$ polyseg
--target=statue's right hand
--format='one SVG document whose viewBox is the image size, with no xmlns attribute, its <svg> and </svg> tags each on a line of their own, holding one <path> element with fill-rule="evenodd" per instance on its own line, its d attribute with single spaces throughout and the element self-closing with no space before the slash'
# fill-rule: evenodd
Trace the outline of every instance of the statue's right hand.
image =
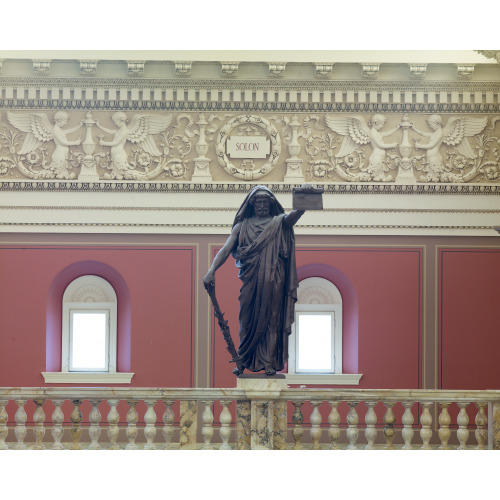
<svg viewBox="0 0 500 500">
<path fill-rule="evenodd" d="M 214 274 L 209 272 L 210 273 L 207 273 L 203 279 L 203 281 L 205 289 L 208 289 L 209 286 L 215 286 L 215 278 Z"/>
</svg>

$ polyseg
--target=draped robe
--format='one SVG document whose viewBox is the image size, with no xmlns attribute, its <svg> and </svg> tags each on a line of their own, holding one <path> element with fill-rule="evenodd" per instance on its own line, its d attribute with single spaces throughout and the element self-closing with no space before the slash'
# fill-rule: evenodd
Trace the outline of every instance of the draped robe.
<svg viewBox="0 0 500 500">
<path fill-rule="evenodd" d="M 233 253 L 242 283 L 239 296 L 240 306 L 240 342 L 238 354 L 244 367 L 251 371 L 258 371 L 271 367 L 277 371 L 283 370 L 288 358 L 288 338 L 294 318 L 294 305 L 297 299 L 297 291 L 298 283 L 295 259 L 295 241 L 293 229 L 284 224 L 285 214 L 281 213 L 263 221 L 255 217 L 244 218 L 241 223 L 237 248 Z"/>
</svg>

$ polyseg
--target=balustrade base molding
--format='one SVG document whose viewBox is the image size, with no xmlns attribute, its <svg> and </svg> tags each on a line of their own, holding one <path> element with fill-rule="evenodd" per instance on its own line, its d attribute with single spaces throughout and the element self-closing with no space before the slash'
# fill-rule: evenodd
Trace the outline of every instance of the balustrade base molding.
<svg viewBox="0 0 500 500">
<path fill-rule="evenodd" d="M 286 402 L 276 400 L 280 395 L 282 391 L 287 389 L 287 382 L 284 375 L 269 376 L 255 375 L 243 375 L 237 378 L 237 389 L 244 390 L 248 399 L 238 401 L 237 408 L 237 450 L 280 450 L 286 448 L 287 419 L 286 408 Z"/>
</svg>

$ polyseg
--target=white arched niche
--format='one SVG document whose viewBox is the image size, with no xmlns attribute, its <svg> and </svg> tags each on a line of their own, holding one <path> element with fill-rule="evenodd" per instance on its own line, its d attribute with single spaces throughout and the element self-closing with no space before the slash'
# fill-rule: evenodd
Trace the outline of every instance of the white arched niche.
<svg viewBox="0 0 500 500">
<path fill-rule="evenodd" d="M 311 277 L 303 280 L 299 283 L 298 294 L 298 300 L 295 306 L 295 320 L 289 340 L 289 355 L 287 379 L 289 383 L 358 385 L 361 374 L 342 374 L 342 311 L 343 307 L 342 296 L 338 288 L 329 280 L 319 277 Z"/>
</svg>

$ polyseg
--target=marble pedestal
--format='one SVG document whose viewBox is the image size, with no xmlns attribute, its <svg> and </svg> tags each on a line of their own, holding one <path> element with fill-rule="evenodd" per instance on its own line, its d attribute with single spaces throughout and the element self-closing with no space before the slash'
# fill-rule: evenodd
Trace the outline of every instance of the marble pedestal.
<svg viewBox="0 0 500 500">
<path fill-rule="evenodd" d="M 287 383 L 284 375 L 267 376 L 263 375 L 242 375 L 237 380 L 237 388 L 245 391 L 247 399 L 237 401 L 237 449 L 244 450 L 261 450 L 286 449 L 287 422 L 286 401 L 274 401 L 276 397 L 280 395 L 281 391 L 287 388 Z"/>
</svg>

